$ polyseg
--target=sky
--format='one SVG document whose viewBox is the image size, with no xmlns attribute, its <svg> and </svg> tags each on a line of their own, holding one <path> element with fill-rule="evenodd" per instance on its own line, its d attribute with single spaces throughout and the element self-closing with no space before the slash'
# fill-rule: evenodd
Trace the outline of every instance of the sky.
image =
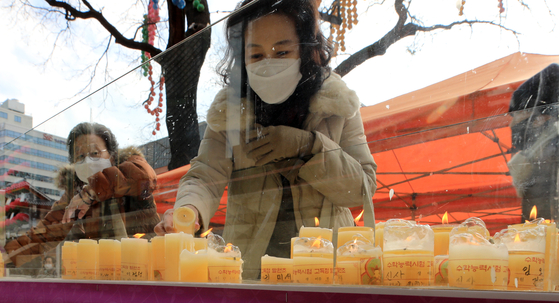
<svg viewBox="0 0 559 303">
<path fill-rule="evenodd" d="M 92 70 L 87 68 L 97 63 L 107 45 L 108 35 L 94 20 L 79 20 L 67 23 L 63 18 L 41 18 L 34 9 L 7 6 L 15 0 L 0 0 L 0 26 L 3 30 L 4 47 L 0 47 L 0 55 L 3 60 L 0 69 L 0 102 L 13 97 L 26 105 L 26 113 L 33 116 L 35 125 L 45 122 L 37 129 L 65 137 L 74 124 L 91 120 L 108 125 L 116 134 L 121 146 L 141 144 L 166 136 L 165 129 L 153 136 L 154 118 L 146 113 L 141 104 L 146 98 L 150 83 L 136 67 L 140 64 L 138 51 L 127 50 L 112 41 L 108 54 L 99 61 L 96 77 L 89 83 Z M 467 0 L 464 9 L 464 16 L 459 16 L 455 0 L 413 0 L 410 9 L 411 13 L 426 25 L 451 22 L 464 19 L 492 20 L 519 32 L 518 37 L 499 27 L 483 25 L 465 26 L 446 31 L 431 32 L 402 39 L 390 47 L 385 55 L 373 58 L 356 68 L 344 78 L 349 87 L 355 90 L 363 104 L 369 106 L 432 84 L 519 51 L 546 54 L 559 54 L 559 30 L 554 22 L 559 11 L 559 1 L 547 1 L 547 8 L 541 0 L 523 0 L 530 8 L 521 7 L 519 0 L 504 0 L 505 13 L 499 14 L 496 0 Z M 333 68 L 354 52 L 378 40 L 394 25 L 396 18 L 392 2 L 386 0 L 384 5 L 375 4 L 378 0 L 358 0 L 359 23 L 346 36 L 347 51 L 332 60 Z M 198 112 L 202 121 L 215 93 L 222 87 L 214 70 L 224 48 L 223 24 L 216 24 L 212 29 L 212 46 L 206 58 L 198 91 L 199 96 Z M 97 7 L 102 7 L 107 19 L 128 37 L 134 36 L 137 24 L 146 10 L 144 1 L 121 1 L 100 0 L 91 2 Z M 217 22 L 235 8 L 236 0 L 209 0 L 212 22 Z M 166 28 L 161 23 L 158 29 L 162 39 L 156 40 L 156 45 L 164 50 Z M 59 35 L 57 30 L 68 25 L 69 30 Z M 42 0 L 30 0 L 33 5 L 44 5 Z M 326 7 L 333 1 L 323 0 L 321 7 Z M 159 76 L 160 71 L 154 63 L 154 73 Z M 118 78 L 114 83 L 104 86 Z"/>
</svg>

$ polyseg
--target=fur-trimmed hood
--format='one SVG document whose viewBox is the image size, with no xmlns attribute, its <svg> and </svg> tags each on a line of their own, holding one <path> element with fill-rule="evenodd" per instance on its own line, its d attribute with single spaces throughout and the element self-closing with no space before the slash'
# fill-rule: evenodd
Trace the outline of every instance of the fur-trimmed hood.
<svg viewBox="0 0 559 303">
<path fill-rule="evenodd" d="M 353 117 L 359 109 L 360 103 L 356 93 L 348 87 L 338 74 L 332 72 L 322 85 L 321 89 L 311 98 L 309 108 L 309 115 L 317 115 L 324 118 L 335 115 L 347 118 Z M 216 96 L 208 111 L 207 118 L 208 127 L 217 132 L 224 131 L 227 129 L 227 119 L 228 97 L 233 88 L 227 87 L 219 92 Z M 241 114 L 240 123 L 241 127 L 252 124 L 255 118 L 251 102 L 244 98 L 241 101 Z"/>
<path fill-rule="evenodd" d="M 70 178 L 73 178 L 74 182 L 80 182 L 75 175 L 74 164 L 67 164 L 59 168 L 55 183 L 58 188 L 62 190 L 68 190 Z M 118 160 L 117 164 L 127 161 L 131 156 L 140 156 L 146 158 L 142 152 L 139 148 L 134 146 L 129 147 L 123 148 L 118 150 Z"/>
</svg>

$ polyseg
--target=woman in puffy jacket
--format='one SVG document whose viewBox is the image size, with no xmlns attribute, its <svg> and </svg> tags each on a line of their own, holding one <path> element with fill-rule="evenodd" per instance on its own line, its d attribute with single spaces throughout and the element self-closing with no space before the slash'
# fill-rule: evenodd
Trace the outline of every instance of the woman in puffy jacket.
<svg viewBox="0 0 559 303">
<path fill-rule="evenodd" d="M 229 56 L 225 61 L 223 74 L 227 86 L 217 94 L 207 114 L 208 125 L 197 156 L 191 162 L 191 168 L 181 180 L 174 209 L 187 206 L 197 213 L 199 227 L 206 229 L 213 214 L 217 211 L 224 188 L 228 186 L 227 212 L 223 236 L 225 240 L 239 247 L 244 261 L 243 278 L 254 279 L 260 275 L 260 258 L 265 254 L 280 257 L 289 257 L 291 237 L 296 237 L 301 226 L 315 226 L 315 217 L 319 218 L 320 226 L 333 229 L 354 224 L 349 207 L 364 206 L 372 214 L 368 219 L 373 221 L 371 200 L 376 188 L 375 163 L 367 145 L 359 109 L 360 103 L 356 94 L 328 67 L 331 47 L 318 28 L 318 11 L 315 0 L 276 1 L 272 0 L 254 2 L 246 0 L 227 22 Z M 158 235 L 175 231 L 172 222 L 173 210 L 169 210 L 156 228 Z"/>
<path fill-rule="evenodd" d="M 70 165 L 60 169 L 58 175 L 58 186 L 65 191 L 60 200 L 54 203 L 51 209 L 35 228 L 5 245 L 6 251 L 15 264 L 18 255 L 39 255 L 49 251 L 64 240 L 112 238 L 118 239 L 140 233 L 151 234 L 159 219 L 152 193 L 156 186 L 156 174 L 139 149 L 132 147 L 119 150 L 115 136 L 106 126 L 95 123 L 80 123 L 72 129 L 67 140 Z"/>
</svg>

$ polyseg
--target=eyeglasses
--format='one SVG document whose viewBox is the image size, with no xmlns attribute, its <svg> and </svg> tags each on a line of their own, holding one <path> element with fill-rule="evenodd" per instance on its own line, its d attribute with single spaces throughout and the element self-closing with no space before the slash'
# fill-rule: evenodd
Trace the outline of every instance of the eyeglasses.
<svg viewBox="0 0 559 303">
<path fill-rule="evenodd" d="M 107 151 L 107 149 L 103 149 L 105 150 L 96 150 L 85 153 L 78 154 L 75 158 L 75 163 L 77 164 L 81 164 L 85 162 L 86 157 L 90 157 L 93 161 L 98 161 L 101 157 L 103 152 Z"/>
</svg>

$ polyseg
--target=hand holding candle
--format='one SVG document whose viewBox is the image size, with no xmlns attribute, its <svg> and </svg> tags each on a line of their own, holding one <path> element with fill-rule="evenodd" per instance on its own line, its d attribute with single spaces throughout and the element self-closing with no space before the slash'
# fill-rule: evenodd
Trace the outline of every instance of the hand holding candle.
<svg viewBox="0 0 559 303">
<path fill-rule="evenodd" d="M 195 232 L 195 224 L 197 220 L 197 216 L 195 212 L 189 207 L 180 207 L 175 209 L 173 215 L 173 224 L 175 228 L 178 232 L 182 232 L 193 235 Z"/>
</svg>

